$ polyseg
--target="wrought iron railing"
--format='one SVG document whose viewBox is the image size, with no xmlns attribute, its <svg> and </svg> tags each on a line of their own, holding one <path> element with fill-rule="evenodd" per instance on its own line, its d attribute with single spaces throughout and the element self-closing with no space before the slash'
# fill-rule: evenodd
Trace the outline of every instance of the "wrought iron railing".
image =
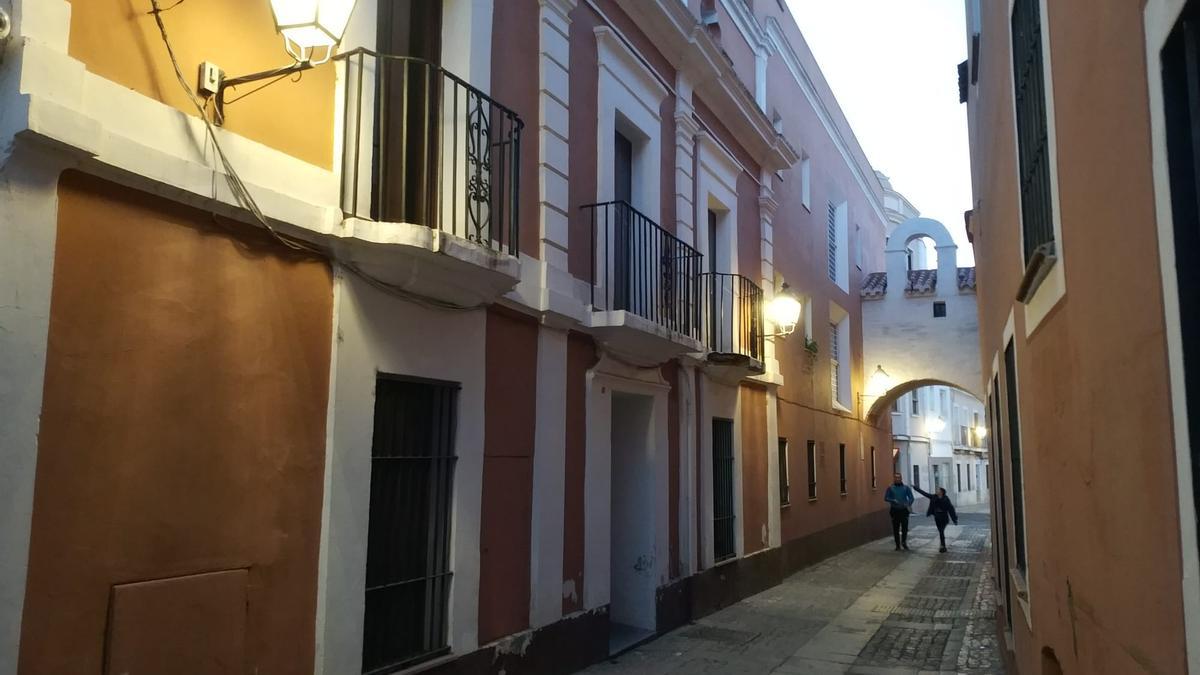
<svg viewBox="0 0 1200 675">
<path fill-rule="evenodd" d="M 703 342 L 710 353 L 709 360 L 730 362 L 748 359 L 761 364 L 764 360 L 765 340 L 763 310 L 763 294 L 761 288 L 748 278 L 737 274 L 705 273 L 699 276 L 699 284 L 702 301 L 702 317 Z"/>
<path fill-rule="evenodd" d="M 592 226 L 592 288 L 591 301 L 593 309 L 603 311 L 628 311 L 679 333 L 698 339 L 700 335 L 698 304 L 698 275 L 702 268 L 702 255 L 623 200 L 583 206 Z"/>
<path fill-rule="evenodd" d="M 447 232 L 485 247 L 515 255 L 518 243 L 520 143 L 523 123 L 517 114 L 438 65 L 416 58 L 386 55 L 360 48 L 335 57 L 345 62 L 344 147 L 342 173 L 342 211 L 348 216 L 391 222 L 408 222 Z"/>
</svg>

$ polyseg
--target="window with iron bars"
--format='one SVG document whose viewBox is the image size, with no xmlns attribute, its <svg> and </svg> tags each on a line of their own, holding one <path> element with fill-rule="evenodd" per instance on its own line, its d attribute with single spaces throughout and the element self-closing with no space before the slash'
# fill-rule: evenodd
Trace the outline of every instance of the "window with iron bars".
<svg viewBox="0 0 1200 675">
<path fill-rule="evenodd" d="M 830 342 L 831 386 L 832 400 L 836 402 L 840 401 L 839 382 L 840 378 L 839 339 L 839 326 L 835 323 L 830 323 Z"/>
<path fill-rule="evenodd" d="M 846 448 L 845 444 L 839 444 L 839 466 L 840 494 L 845 495 L 847 494 L 847 479 L 846 456 Z"/>
<path fill-rule="evenodd" d="M 1038 248 L 1050 256 L 1054 253 L 1054 235 L 1051 196 L 1051 169 L 1045 84 L 1040 0 L 1015 0 L 1011 17 L 1011 31 L 1018 154 L 1019 184 L 1025 262 L 1028 266 Z"/>
<path fill-rule="evenodd" d="M 391 672 L 441 655 L 449 651 L 447 630 L 451 572 L 450 547 L 456 410 L 459 385 L 382 375 L 377 380 L 372 443 L 363 639 L 363 673 Z"/>
<path fill-rule="evenodd" d="M 714 525 L 713 533 L 714 549 L 714 560 L 720 561 L 732 558 L 736 555 L 734 486 L 733 482 L 734 464 L 733 421 L 725 419 L 712 419 L 713 501 L 713 511 Z"/>
<path fill-rule="evenodd" d="M 817 498 L 816 459 L 816 442 L 811 440 L 807 442 L 806 453 L 807 474 L 808 486 L 808 498 L 812 500 Z"/>
<path fill-rule="evenodd" d="M 832 202 L 828 202 L 827 228 L 828 232 L 828 274 L 831 281 L 837 282 L 838 275 L 837 224 L 837 206 Z"/>
<path fill-rule="evenodd" d="M 780 437 L 778 441 L 779 480 L 780 502 L 781 506 L 790 504 L 790 491 L 788 467 L 788 443 L 786 438 Z"/>
</svg>

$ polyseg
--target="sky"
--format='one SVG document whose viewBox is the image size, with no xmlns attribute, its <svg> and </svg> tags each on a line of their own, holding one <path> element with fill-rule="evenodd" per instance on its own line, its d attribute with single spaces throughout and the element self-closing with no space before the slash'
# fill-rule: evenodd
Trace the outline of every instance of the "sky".
<svg viewBox="0 0 1200 675">
<path fill-rule="evenodd" d="M 791 11 L 873 167 L 889 176 L 895 189 L 908 198 L 921 214 L 944 223 L 959 245 L 959 266 L 973 265 L 973 255 L 964 230 L 963 213 L 972 207 L 966 109 L 958 100 L 957 65 L 966 59 L 964 4 L 961 0 L 786 0 Z"/>
</svg>

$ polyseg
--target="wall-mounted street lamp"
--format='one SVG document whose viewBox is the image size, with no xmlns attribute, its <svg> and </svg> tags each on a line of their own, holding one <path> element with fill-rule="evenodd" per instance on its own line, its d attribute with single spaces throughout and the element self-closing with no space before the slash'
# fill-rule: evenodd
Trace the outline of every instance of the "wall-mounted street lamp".
<svg viewBox="0 0 1200 675">
<path fill-rule="evenodd" d="M 946 421 L 940 416 L 935 418 L 931 416 L 925 419 L 925 426 L 926 430 L 932 433 L 941 433 L 946 428 Z"/>
<path fill-rule="evenodd" d="M 785 282 L 767 305 L 767 317 L 774 325 L 777 332 L 767 337 L 785 337 L 794 332 L 802 310 L 802 305 L 797 297 L 787 289 L 789 285 Z"/>
<path fill-rule="evenodd" d="M 285 50 L 295 61 L 291 64 L 283 67 L 228 79 L 215 63 L 207 61 L 200 64 L 198 92 L 206 96 L 213 96 L 216 110 L 215 121 L 220 125 L 224 120 L 225 94 L 228 89 L 248 83 L 275 78 L 280 78 L 312 68 L 330 60 L 344 35 L 357 0 L 270 0 L 277 32 L 283 37 Z"/>
<path fill-rule="evenodd" d="M 973 431 L 977 440 L 981 442 L 985 439 L 988 433 L 988 429 L 983 426 L 975 426 Z"/>
</svg>

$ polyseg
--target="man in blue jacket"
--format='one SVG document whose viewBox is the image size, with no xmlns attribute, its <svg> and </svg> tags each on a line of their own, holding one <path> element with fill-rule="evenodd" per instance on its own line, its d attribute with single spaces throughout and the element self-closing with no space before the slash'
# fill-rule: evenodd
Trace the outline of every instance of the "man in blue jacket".
<svg viewBox="0 0 1200 675">
<path fill-rule="evenodd" d="M 913 491 L 904 484 L 900 473 L 895 473 L 893 484 L 886 489 L 884 499 L 890 506 L 890 514 L 895 544 L 895 550 L 908 550 L 907 541 L 909 522 L 909 516 L 914 499 Z"/>
</svg>

